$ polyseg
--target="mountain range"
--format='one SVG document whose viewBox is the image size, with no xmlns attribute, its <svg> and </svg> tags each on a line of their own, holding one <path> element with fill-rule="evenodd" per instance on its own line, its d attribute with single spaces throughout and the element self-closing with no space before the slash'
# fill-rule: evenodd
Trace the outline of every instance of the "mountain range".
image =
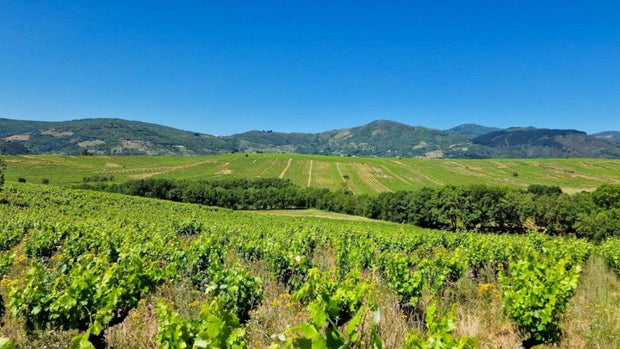
<svg viewBox="0 0 620 349">
<path fill-rule="evenodd" d="M 530 127 L 519 127 L 503 129 L 472 124 L 464 124 L 448 130 L 439 130 L 418 126 L 411 126 L 387 120 L 378 120 L 361 126 L 316 133 L 284 133 L 269 131 L 250 131 L 229 136 L 218 136 L 181 130 L 156 124 L 118 119 L 97 118 L 57 122 L 28 121 L 5 119 L 0 119 L 0 154 L 18 154 L 31 153 L 83 155 L 130 155 L 134 154 L 157 155 L 196 155 L 232 152 L 282 152 L 350 156 L 374 156 L 444 158 L 520 158 L 565 157 L 620 158 L 620 131 L 611 131 L 590 135 L 578 130 L 542 129 Z"/>
</svg>

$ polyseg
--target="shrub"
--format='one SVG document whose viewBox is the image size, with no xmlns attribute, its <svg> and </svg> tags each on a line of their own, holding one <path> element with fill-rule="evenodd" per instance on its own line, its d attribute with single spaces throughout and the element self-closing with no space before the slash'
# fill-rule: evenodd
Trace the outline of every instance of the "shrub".
<svg viewBox="0 0 620 349">
<path fill-rule="evenodd" d="M 454 319 L 456 315 L 454 309 L 443 317 L 437 314 L 436 303 L 433 302 L 427 307 L 426 312 L 425 322 L 427 330 L 426 335 L 422 337 L 417 335 L 413 331 L 406 336 L 404 347 L 406 349 L 424 349 L 447 348 L 473 349 L 475 344 L 472 338 L 464 336 L 459 337 L 453 333 L 456 328 Z"/>
<path fill-rule="evenodd" d="M 561 335 L 559 324 L 562 316 L 568 305 L 568 301 L 572 296 L 577 285 L 580 271 L 580 265 L 570 266 L 570 261 L 566 258 L 558 260 L 532 252 L 521 260 L 510 262 L 510 277 L 504 270 L 500 271 L 498 279 L 502 293 L 505 311 L 516 323 L 521 330 L 528 333 L 531 337 L 525 341 L 535 345 L 545 343 L 557 342 Z M 523 345 L 528 348 L 532 345 Z"/>
</svg>

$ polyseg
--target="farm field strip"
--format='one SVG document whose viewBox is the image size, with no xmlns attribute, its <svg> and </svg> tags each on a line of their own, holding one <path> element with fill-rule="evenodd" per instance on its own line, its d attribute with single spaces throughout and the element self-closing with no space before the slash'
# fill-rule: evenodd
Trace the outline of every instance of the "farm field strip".
<svg viewBox="0 0 620 349">
<path fill-rule="evenodd" d="M 189 168 L 199 166 L 204 164 L 213 163 L 213 161 L 206 160 L 204 161 L 194 162 L 187 164 L 171 166 L 162 166 L 144 167 L 138 168 L 116 169 L 107 169 L 97 172 L 103 174 L 116 174 L 127 173 L 144 172 L 157 171 L 164 172 L 180 170 Z M 114 168 L 114 166 L 109 165 L 113 163 L 107 163 L 103 166 Z"/>
<path fill-rule="evenodd" d="M 284 177 L 290 166 L 291 165 L 292 159 L 289 158 L 287 162 L 286 167 L 282 170 L 278 176 L 278 178 L 284 178 Z"/>
<path fill-rule="evenodd" d="M 439 180 L 430 175 L 431 174 L 422 173 L 420 164 L 414 163 L 410 164 L 406 164 L 402 162 L 398 161 L 394 161 L 395 164 L 402 166 L 405 170 L 411 174 L 411 178 L 415 178 L 417 182 L 421 183 L 423 185 L 445 185 L 446 183 Z M 427 172 L 434 172 L 428 166 Z M 427 165 L 433 165 L 431 162 Z"/>
<path fill-rule="evenodd" d="M 312 173 L 314 160 L 310 160 L 310 163 L 308 172 L 308 176 L 307 187 L 310 187 L 312 182 Z"/>
<path fill-rule="evenodd" d="M 382 164 L 381 166 L 385 172 L 392 176 L 403 183 L 407 185 L 409 185 L 413 184 L 412 182 L 405 178 L 397 174 L 393 171 L 388 168 L 387 166 Z"/>
<path fill-rule="evenodd" d="M 349 185 L 348 181 L 346 180 L 340 167 L 340 163 L 336 162 L 336 167 L 338 171 L 338 173 L 344 185 L 346 186 L 345 189 L 351 191 L 354 195 L 357 194 Z"/>
<path fill-rule="evenodd" d="M 308 218 L 319 218 L 339 220 L 350 221 L 372 222 L 376 222 L 376 220 L 364 217 L 331 212 L 323 211 L 315 209 L 305 209 L 301 210 L 269 210 L 247 211 L 253 213 L 270 216 L 285 217 Z"/>
<path fill-rule="evenodd" d="M 347 180 L 347 184 L 351 191 L 356 194 L 364 194 L 373 193 L 373 192 L 360 177 L 358 173 L 355 168 L 355 163 L 341 163 L 340 168 L 344 176 Z"/>
<path fill-rule="evenodd" d="M 392 192 L 392 190 L 387 187 L 379 182 L 373 173 L 373 169 L 369 166 L 365 164 L 355 163 L 355 169 L 359 176 L 364 182 L 367 186 L 371 188 L 374 192 L 378 193 L 385 192 Z"/>
<path fill-rule="evenodd" d="M 141 178 L 199 179 L 220 178 L 228 176 L 239 178 L 287 178 L 297 185 L 324 188 L 335 190 L 346 189 L 356 194 L 375 194 L 380 192 L 415 189 L 425 186 L 437 186 L 449 184 L 482 184 L 526 187 L 531 184 L 558 185 L 567 192 L 577 192 L 583 190 L 592 190 L 603 184 L 620 184 L 620 160 L 588 159 L 489 159 L 478 160 L 431 159 L 360 158 L 291 154 L 222 154 L 210 156 L 188 157 L 111 156 L 71 156 L 49 155 L 1 156 L 7 163 L 6 179 L 15 182 L 19 177 L 39 184 L 44 177 L 56 185 L 73 185 L 82 183 L 83 177 L 104 176 L 114 176 L 115 182 Z M 229 163 L 224 170 L 218 167 L 224 163 Z"/>
<path fill-rule="evenodd" d="M 278 162 L 278 159 L 274 159 L 267 168 L 266 168 L 262 171 L 261 172 L 257 177 L 261 177 L 269 170 Z M 281 176 L 280 178 L 282 178 Z"/>
<path fill-rule="evenodd" d="M 310 161 L 306 159 L 292 159 L 289 167 L 285 173 L 283 178 L 288 179 L 293 183 L 299 186 L 306 186 L 307 182 L 310 163 Z"/>
</svg>

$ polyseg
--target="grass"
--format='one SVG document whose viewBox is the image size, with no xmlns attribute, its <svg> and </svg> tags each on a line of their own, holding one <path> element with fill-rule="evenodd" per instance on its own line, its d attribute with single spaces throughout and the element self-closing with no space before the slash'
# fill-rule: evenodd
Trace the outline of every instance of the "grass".
<svg viewBox="0 0 620 349">
<path fill-rule="evenodd" d="M 593 255 L 584 267 L 576 293 L 573 297 L 562 325 L 564 336 L 562 344 L 567 348 L 620 348 L 620 281 L 617 275 L 608 269 L 601 257 Z"/>
<path fill-rule="evenodd" d="M 248 211 L 270 216 L 289 217 L 309 217 L 350 221 L 376 222 L 380 222 L 379 221 L 371 219 L 364 217 L 330 212 L 314 209 L 304 209 L 300 210 L 268 210 Z"/>
<path fill-rule="evenodd" d="M 21 177 L 30 182 L 41 183 L 45 178 L 55 185 L 73 185 L 81 183 L 84 177 L 101 176 L 114 176 L 116 181 L 145 178 L 198 179 L 211 179 L 227 177 L 265 178 L 283 177 L 300 186 L 309 186 L 338 190 L 345 189 L 357 194 L 375 194 L 388 191 L 409 190 L 427 186 L 436 186 L 448 184 L 482 184 L 526 187 L 531 184 L 558 185 L 566 192 L 572 193 L 584 190 L 592 190 L 604 183 L 620 184 L 620 160 L 592 159 L 495 159 L 473 160 L 431 159 L 361 158 L 290 154 L 224 154 L 211 156 L 182 157 L 168 156 L 96 156 L 90 157 L 76 156 L 42 155 L 7 156 L 3 157 L 7 165 L 6 179 L 13 182 Z M 310 164 L 313 170 L 310 176 Z"/>
</svg>

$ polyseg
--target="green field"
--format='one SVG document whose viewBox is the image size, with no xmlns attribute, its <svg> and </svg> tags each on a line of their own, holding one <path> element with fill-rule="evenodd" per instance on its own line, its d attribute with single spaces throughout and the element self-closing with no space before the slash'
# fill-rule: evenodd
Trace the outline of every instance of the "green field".
<svg viewBox="0 0 620 349">
<path fill-rule="evenodd" d="M 380 222 L 384 224 L 393 224 L 395 223 L 386 222 L 363 217 L 332 212 L 315 209 L 298 209 L 294 210 L 250 210 L 249 212 L 270 216 L 282 217 L 301 218 L 307 217 L 308 218 L 315 218 L 330 219 L 350 221 L 371 222 Z"/>
<path fill-rule="evenodd" d="M 406 343 L 417 341 L 471 342 L 466 348 L 513 348 L 528 337 L 514 322 L 527 315 L 508 315 L 503 311 L 513 283 L 526 280 L 518 295 L 529 290 L 533 296 L 519 299 L 523 309 L 536 311 L 542 305 L 558 310 L 560 315 L 544 328 L 561 335 L 556 344 L 537 348 L 618 348 L 619 290 L 618 275 L 604 264 L 615 259 L 620 241 L 616 239 L 609 252 L 577 238 L 528 235 L 452 233 L 311 210 L 295 211 L 243 212 L 191 204 L 36 184 L 7 183 L 0 197 L 0 342 L 9 338 L 20 348 L 99 348 L 191 348 L 194 341 L 224 337 L 232 341 L 231 330 L 235 329 L 237 347 L 206 343 L 205 348 L 306 348 L 296 344 L 307 336 L 301 329 L 315 328 L 314 340 L 322 339 L 323 328 L 329 328 L 339 341 L 348 341 L 349 345 L 328 345 L 320 348 L 373 348 L 365 344 L 373 334 L 384 344 L 375 348 L 419 348 Z M 426 326 L 416 314 L 428 313 L 432 305 L 437 307 L 440 322 L 453 325 L 441 327 Z M 513 279 L 497 278 L 499 265 L 513 272 Z M 338 311 L 325 310 L 326 301 Z M 404 306 L 414 303 L 414 314 Z M 517 268 L 520 263 L 535 270 Z M 307 292 L 321 292 L 320 298 Z"/>
<path fill-rule="evenodd" d="M 114 176 L 115 181 L 148 178 L 194 179 L 211 179 L 229 177 L 244 177 L 253 178 L 277 177 L 289 179 L 296 185 L 326 188 L 333 190 L 347 189 L 356 194 L 369 194 L 451 184 L 481 184 L 518 186 L 525 187 L 531 184 L 558 185 L 567 193 L 585 190 L 592 190 L 602 184 L 620 184 L 620 160 L 588 159 L 486 159 L 477 160 L 368 158 L 281 154 L 225 154 L 223 155 L 187 157 L 120 156 L 116 157 L 102 156 L 87 157 L 79 156 L 41 155 L 7 156 L 3 157 L 7 165 L 6 179 L 12 182 L 24 177 L 28 182 L 40 183 L 43 178 L 49 179 L 51 184 L 70 185 L 82 183 L 84 177 L 99 176 Z"/>
</svg>

